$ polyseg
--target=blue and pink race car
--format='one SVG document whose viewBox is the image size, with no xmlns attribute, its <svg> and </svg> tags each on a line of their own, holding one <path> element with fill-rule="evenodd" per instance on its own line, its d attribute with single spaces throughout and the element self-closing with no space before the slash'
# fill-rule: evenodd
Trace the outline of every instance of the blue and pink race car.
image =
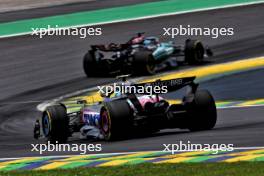
<svg viewBox="0 0 264 176">
<path fill-rule="evenodd" d="M 65 143 L 73 133 L 80 132 L 84 135 L 91 136 L 109 141 L 122 139 L 137 134 L 145 134 L 154 133 L 162 129 L 173 128 L 189 129 L 190 131 L 205 130 L 210 130 L 216 125 L 217 117 L 215 102 L 211 94 L 206 90 L 198 90 L 198 84 L 194 82 L 195 77 L 187 77 L 168 80 L 158 80 L 153 82 L 141 83 L 130 83 L 130 86 L 139 87 L 146 87 L 153 86 L 166 87 L 167 92 L 176 91 L 186 86 L 188 91 L 183 97 L 182 102 L 178 104 L 171 104 L 160 95 L 153 92 L 151 95 L 142 93 L 114 93 L 106 95 L 102 94 L 104 100 L 95 104 L 89 104 L 85 101 L 77 101 L 81 108 L 73 112 L 67 113 L 67 107 L 60 103 L 47 107 L 35 124 L 34 137 L 37 138 L 43 137 L 53 143 Z M 127 80 L 122 80 L 127 83 Z"/>
</svg>

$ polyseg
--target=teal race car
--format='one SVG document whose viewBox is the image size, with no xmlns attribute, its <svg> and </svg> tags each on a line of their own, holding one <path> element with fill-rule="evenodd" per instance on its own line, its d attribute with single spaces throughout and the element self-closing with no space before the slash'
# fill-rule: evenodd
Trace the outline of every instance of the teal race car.
<svg viewBox="0 0 264 176">
<path fill-rule="evenodd" d="M 212 56 L 213 54 L 210 48 L 204 46 L 199 40 L 195 40 L 187 39 L 185 42 L 185 46 L 181 46 L 177 45 L 172 41 L 166 42 L 160 42 L 157 37 L 145 37 L 142 33 L 138 33 L 138 35 L 130 39 L 127 43 L 121 44 L 111 43 L 107 45 L 91 45 L 91 49 L 85 54 L 83 61 L 83 65 L 84 71 L 88 77 L 93 76 L 105 76 L 113 74 L 124 74 L 149 75 L 155 74 L 156 72 L 161 70 L 174 68 L 180 65 L 178 63 L 186 63 L 191 65 L 200 64 L 204 62 L 204 58 Z"/>
</svg>

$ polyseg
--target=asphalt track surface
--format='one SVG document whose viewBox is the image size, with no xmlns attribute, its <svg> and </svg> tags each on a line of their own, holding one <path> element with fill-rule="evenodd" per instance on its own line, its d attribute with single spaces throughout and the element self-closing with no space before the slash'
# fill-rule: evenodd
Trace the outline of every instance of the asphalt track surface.
<svg viewBox="0 0 264 176">
<path fill-rule="evenodd" d="M 159 0 L 124 0 L 126 1 L 120 0 L 94 0 L 96 1 L 80 2 L 68 3 L 64 5 L 58 5 L 50 7 L 42 7 L 36 8 L 29 10 L 23 10 L 15 11 L 0 13 L 0 22 L 9 22 L 18 20 L 27 19 L 37 18 L 56 15 L 71 13 L 78 12 L 95 10 L 109 8 L 125 6 L 143 3 L 158 1 L 161 1 Z"/>
<path fill-rule="evenodd" d="M 91 37 L 84 39 L 70 36 L 66 37 L 47 37 L 40 39 L 30 36 L 25 36 L 0 39 L 0 56 L 1 60 L 0 71 L 0 137 L 0 157 L 11 157 L 39 155 L 30 151 L 32 143 L 37 143 L 32 136 L 34 119 L 40 114 L 36 111 L 36 105 L 40 102 L 75 91 L 114 80 L 110 78 L 86 78 L 82 70 L 82 57 L 91 43 L 124 42 L 137 32 L 144 31 L 151 35 L 162 35 L 164 27 L 174 26 L 179 24 L 205 27 L 234 27 L 236 35 L 214 39 L 207 37 L 197 37 L 213 48 L 215 55 L 213 63 L 217 63 L 264 55 L 264 34 L 263 29 L 264 5 L 253 5 L 245 7 L 234 8 L 180 15 L 123 23 L 103 25 L 103 37 Z M 255 107 L 253 108 L 241 108 L 218 110 L 219 119 L 214 130 L 201 132 L 191 133 L 187 131 L 171 130 L 149 136 L 110 143 L 102 141 L 103 152 L 116 152 L 163 149 L 162 144 L 176 143 L 180 140 L 185 141 L 189 140 L 193 143 L 211 143 L 225 144 L 232 143 L 235 147 L 264 146 L 263 134 L 264 120 L 264 107 Z M 264 98 L 263 89 L 264 85 L 263 70 L 256 70 L 248 73 L 230 76 L 204 83 L 200 87 L 210 89 L 218 100 Z M 91 143 L 91 141 L 84 141 L 74 137 L 69 143 Z M 185 37 L 177 37 L 176 41 L 181 45 L 184 41 Z M 47 155 L 70 154 L 72 153 L 56 153 L 52 152 Z M 161 37 L 162 40 L 168 40 L 168 37 Z M 181 68 L 188 68 L 187 65 Z"/>
</svg>

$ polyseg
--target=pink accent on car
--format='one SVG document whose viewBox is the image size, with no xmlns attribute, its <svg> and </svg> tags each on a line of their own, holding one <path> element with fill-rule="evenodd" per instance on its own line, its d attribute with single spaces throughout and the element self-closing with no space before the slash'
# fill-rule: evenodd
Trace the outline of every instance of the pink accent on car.
<svg viewBox="0 0 264 176">
<path fill-rule="evenodd" d="M 136 44 L 140 43 L 144 40 L 144 36 L 140 36 L 142 37 L 137 37 L 132 40 L 132 44 Z"/>
<path fill-rule="evenodd" d="M 146 95 L 138 97 L 138 99 L 142 107 L 144 108 L 145 104 L 149 102 L 152 103 L 158 102 L 158 99 L 160 100 L 164 100 L 163 99 L 161 96 L 157 96 L 160 98 L 157 99 L 157 97 L 156 95 L 148 96 L 150 95 Z"/>
</svg>

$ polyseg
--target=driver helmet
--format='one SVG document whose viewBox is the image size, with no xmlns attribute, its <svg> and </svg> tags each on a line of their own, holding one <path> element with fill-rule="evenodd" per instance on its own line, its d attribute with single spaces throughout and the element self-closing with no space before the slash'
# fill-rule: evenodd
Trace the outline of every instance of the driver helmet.
<svg viewBox="0 0 264 176">
<path fill-rule="evenodd" d="M 159 39 L 155 37 L 148 37 L 147 39 L 146 37 L 143 43 L 145 46 L 152 45 L 157 45 L 159 43 Z"/>
</svg>

